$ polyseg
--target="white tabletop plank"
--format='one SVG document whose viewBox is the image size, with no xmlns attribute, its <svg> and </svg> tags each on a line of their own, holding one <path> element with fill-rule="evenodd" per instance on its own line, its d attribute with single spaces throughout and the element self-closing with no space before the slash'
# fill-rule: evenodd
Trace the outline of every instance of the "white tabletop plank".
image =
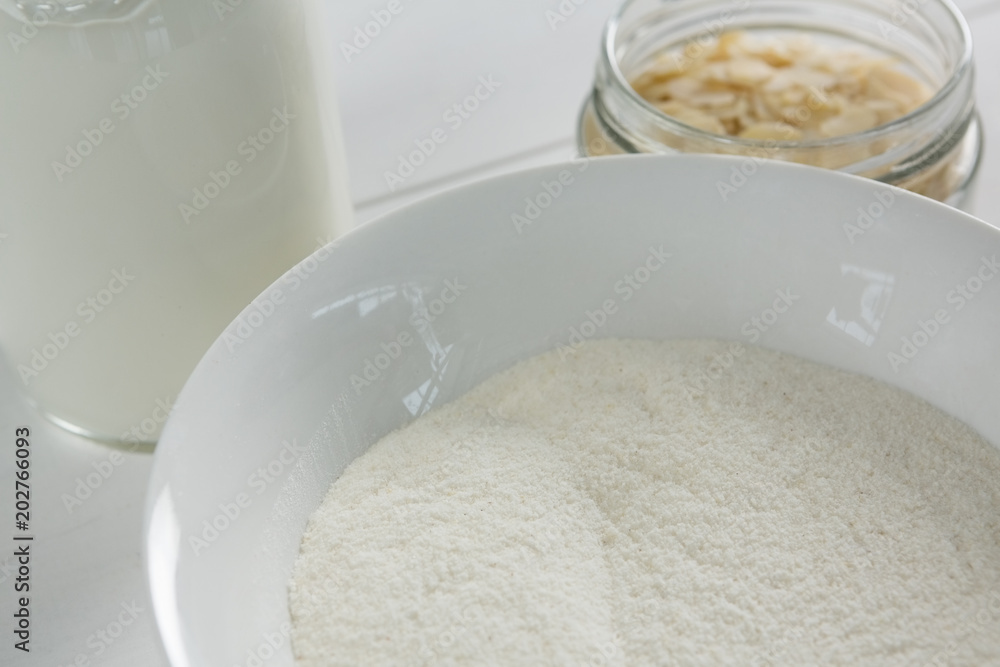
<svg viewBox="0 0 1000 667">
<path fill-rule="evenodd" d="M 474 166 L 506 160 L 573 137 L 575 117 L 592 84 L 601 31 L 618 0 L 588 0 L 568 19 L 551 28 L 545 12 L 559 2 L 524 0 L 434 3 L 403 0 L 404 11 L 349 64 L 338 49 L 336 68 L 353 190 L 357 202 L 363 206 L 392 196 L 384 172 L 398 169 L 399 157 L 416 149 L 414 142 L 426 139 L 436 127 L 446 132 L 447 140 L 396 191 L 444 181 Z M 372 19 L 368 13 L 385 5 L 378 0 L 366 0 L 331 7 L 330 30 L 338 45 L 350 41 L 357 27 Z M 457 129 L 443 117 L 449 109 L 474 92 L 481 77 L 493 77 L 501 86 Z"/>
<path fill-rule="evenodd" d="M 998 4 L 998 0 L 954 0 L 955 3 L 970 20 L 972 20 L 995 10 Z"/>
<path fill-rule="evenodd" d="M 366 220 L 396 206 L 467 180 L 574 157 L 575 116 L 591 82 L 602 23 L 618 3 L 607 0 L 586 0 L 575 17 L 551 31 L 543 13 L 557 1 L 513 0 L 501 4 L 478 1 L 432 3 L 401 0 L 406 9 L 351 64 L 335 49 L 335 68 L 359 219 Z M 33 625 L 32 653 L 26 656 L 13 651 L 9 638 L 0 644 L 0 665 L 66 666 L 83 656 L 93 665 L 116 667 L 157 667 L 166 665 L 148 604 L 140 553 L 143 498 L 152 458 L 133 453 L 81 506 L 67 512 L 61 495 L 72 494 L 78 481 L 108 460 L 110 450 L 50 427 L 15 395 L 16 377 L 0 366 L 0 453 L 0 484 L 9 489 L 13 478 L 13 429 L 24 424 L 33 429 L 35 503 L 32 617 Z M 973 210 L 982 217 L 1000 223 L 1000 67 L 1000 0 L 960 0 L 959 4 L 970 16 L 977 42 L 979 104 L 987 129 L 987 149 Z M 503 86 L 472 115 L 396 194 L 388 191 L 383 172 L 394 167 L 398 155 L 436 127 L 446 127 L 443 111 L 475 89 L 478 77 L 493 75 Z M 357 0 L 331 5 L 330 38 L 336 44 L 350 39 L 354 27 L 365 22 L 368 12 L 385 3 Z M 13 609 L 9 548 L 0 549 L 0 614 L 10 620 Z M 99 636 L 132 603 L 141 608 L 135 621 L 108 646 Z"/>
<path fill-rule="evenodd" d="M 976 68 L 976 94 L 980 115 L 984 125 L 985 141 L 983 161 L 980 168 L 977 186 L 968 209 L 973 214 L 995 225 L 1000 226 L 1000 139 L 1000 42 L 997 38 L 1000 30 L 1000 3 L 992 3 L 993 11 L 971 20 L 974 44 Z"/>
</svg>

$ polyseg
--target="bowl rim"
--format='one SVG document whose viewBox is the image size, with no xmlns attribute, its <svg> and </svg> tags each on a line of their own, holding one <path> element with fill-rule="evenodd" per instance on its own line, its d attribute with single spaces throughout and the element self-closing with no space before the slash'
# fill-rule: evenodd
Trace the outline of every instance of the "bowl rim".
<svg viewBox="0 0 1000 667">
<path fill-rule="evenodd" d="M 351 252 L 353 247 L 389 233 L 398 226 L 409 224 L 408 219 L 443 202 L 483 189 L 525 179 L 550 178 L 562 169 L 577 168 L 583 163 L 599 160 L 598 168 L 612 170 L 637 168 L 644 169 L 659 164 L 678 163 L 681 169 L 692 169 L 700 162 L 716 169 L 721 165 L 740 166 L 751 158 L 713 154 L 628 154 L 623 155 L 581 158 L 480 178 L 444 189 L 386 212 L 369 222 L 362 224 L 313 252 L 279 277 L 260 294 L 266 294 L 286 277 L 322 252 L 337 254 Z M 174 412 L 165 424 L 160 442 L 155 449 L 144 504 L 141 540 L 144 578 L 155 620 L 157 635 L 172 665 L 176 667 L 193 666 L 189 646 L 180 636 L 181 619 L 180 611 L 157 581 L 158 574 L 153 536 L 153 521 L 158 502 L 169 482 L 170 459 L 185 450 L 183 438 L 174 438 L 174 432 L 182 429 L 178 424 L 187 419 Z M 937 201 L 897 187 L 847 173 L 772 159 L 761 160 L 778 178 L 784 173 L 808 172 L 834 182 L 853 183 L 852 188 L 862 185 L 890 189 L 896 197 L 912 200 L 929 212 L 938 214 L 936 225 L 962 225 L 968 234 L 987 232 L 1000 241 L 1000 228 L 967 213 Z M 186 403 L 190 394 L 197 392 L 203 376 L 212 371 L 213 359 L 227 349 L 224 337 L 227 326 L 202 357 L 179 394 L 175 406 Z M 245 316 L 254 307 L 251 301 L 233 322 Z M 264 326 L 275 326 L 275 319 Z"/>
</svg>

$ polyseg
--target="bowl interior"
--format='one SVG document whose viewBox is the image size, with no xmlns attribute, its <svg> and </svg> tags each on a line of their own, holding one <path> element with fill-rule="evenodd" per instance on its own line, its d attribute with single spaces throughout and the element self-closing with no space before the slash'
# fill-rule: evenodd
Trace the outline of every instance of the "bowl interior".
<svg viewBox="0 0 1000 667">
<path fill-rule="evenodd" d="M 155 612 L 167 651 L 174 665 L 292 665 L 286 587 L 307 519 L 345 466 L 380 437 L 520 360 L 548 349 L 606 337 L 669 339 L 707 337 L 759 344 L 879 379 L 906 389 L 972 425 L 994 444 L 1000 442 L 1000 274 L 1000 231 L 928 199 L 862 179 L 802 166 L 716 156 L 633 156 L 569 163 L 500 177 L 445 193 L 368 224 L 301 263 L 256 300 L 211 348 L 184 389 L 158 448 L 147 505 L 146 559 Z"/>
</svg>

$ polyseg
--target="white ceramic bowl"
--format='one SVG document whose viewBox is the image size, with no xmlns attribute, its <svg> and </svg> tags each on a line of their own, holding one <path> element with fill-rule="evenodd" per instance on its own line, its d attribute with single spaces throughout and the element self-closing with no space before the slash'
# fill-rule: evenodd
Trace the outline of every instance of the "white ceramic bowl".
<svg viewBox="0 0 1000 667">
<path fill-rule="evenodd" d="M 852 176 L 794 165 L 705 156 L 643 156 L 573 163 L 503 176 L 433 197 L 364 226 L 300 264 L 254 303 L 211 349 L 188 382 L 158 446 L 147 506 L 147 560 L 152 599 L 165 646 L 174 666 L 291 665 L 286 586 L 307 519 L 345 466 L 380 437 L 523 358 L 566 343 L 573 336 L 663 338 L 708 337 L 753 342 L 877 378 L 909 390 L 972 425 L 994 444 L 1000 442 L 1000 281 L 992 259 L 1000 254 L 1000 230 L 927 199 Z M 601 327 L 585 323 L 609 299 L 619 308 Z M 642 269 L 653 247 L 673 256 L 657 271 Z M 628 300 L 626 276 L 642 287 Z M 795 303 L 786 309 L 777 292 Z"/>
</svg>

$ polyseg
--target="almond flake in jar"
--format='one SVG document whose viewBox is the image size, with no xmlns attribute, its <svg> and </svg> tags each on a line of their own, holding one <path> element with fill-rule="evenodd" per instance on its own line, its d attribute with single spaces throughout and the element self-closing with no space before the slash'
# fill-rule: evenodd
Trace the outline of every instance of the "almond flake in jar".
<svg viewBox="0 0 1000 667">
<path fill-rule="evenodd" d="M 746 159 L 796 162 L 865 177 L 962 207 L 974 189 L 983 153 L 982 123 L 975 102 L 973 55 L 967 22 L 950 0 L 920 0 L 920 20 L 905 21 L 887 38 L 883 22 L 893 10 L 887 3 L 849 0 L 761 3 L 744 0 L 627 0 L 609 21 L 602 40 L 594 83 L 577 120 L 577 148 L 583 157 L 619 154 L 726 154 Z"/>
<path fill-rule="evenodd" d="M 690 50 L 661 53 L 651 65 L 630 82 L 638 94 L 669 116 L 705 131 L 747 139 L 797 142 L 824 139 L 862 132 L 884 124 L 916 110 L 934 95 L 930 87 L 902 71 L 898 62 L 855 47 L 837 48 L 817 43 L 804 34 L 759 39 L 739 30 L 725 33 L 692 57 Z M 835 162 L 868 157 L 860 152 L 857 156 L 838 155 Z"/>
</svg>

